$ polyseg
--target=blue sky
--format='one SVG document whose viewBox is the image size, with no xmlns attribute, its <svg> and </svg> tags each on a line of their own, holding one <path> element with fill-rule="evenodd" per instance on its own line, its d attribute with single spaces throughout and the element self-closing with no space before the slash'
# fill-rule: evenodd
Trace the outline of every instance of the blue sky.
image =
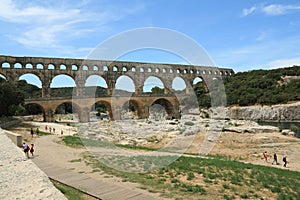
<svg viewBox="0 0 300 200">
<path fill-rule="evenodd" d="M 300 2 L 296 0 L 276 0 L 272 1 L 250 0 L 245 1 L 231 0 L 224 1 L 218 0 L 156 0 L 62 0 L 58 1 L 30 0 L 1 0 L 0 13 L 0 54 L 16 56 L 32 56 L 82 58 L 86 58 L 93 49 L 102 42 L 119 33 L 133 29 L 147 27 L 160 27 L 175 30 L 191 38 L 204 48 L 218 67 L 233 68 L 236 72 L 257 69 L 266 69 L 296 65 L 300 65 Z M 132 56 L 122 57 L 127 60 L 138 61 L 172 63 L 182 63 L 181 59 L 169 54 L 158 52 L 143 52 Z"/>
</svg>

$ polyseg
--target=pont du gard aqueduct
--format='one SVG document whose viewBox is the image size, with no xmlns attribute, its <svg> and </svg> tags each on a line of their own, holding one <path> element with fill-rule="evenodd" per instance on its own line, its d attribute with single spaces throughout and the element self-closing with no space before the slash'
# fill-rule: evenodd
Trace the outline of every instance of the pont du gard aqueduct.
<svg viewBox="0 0 300 200">
<path fill-rule="evenodd" d="M 121 118 L 120 114 L 124 105 L 129 103 L 135 107 L 136 115 L 140 118 L 147 118 L 149 115 L 149 108 L 154 104 L 159 104 L 165 108 L 168 117 L 173 118 L 180 118 L 180 106 L 182 101 L 193 93 L 193 89 L 191 86 L 196 78 L 201 78 L 205 85 L 207 90 L 214 90 L 210 86 L 213 80 L 220 80 L 225 76 L 229 76 L 235 73 L 232 69 L 202 66 L 171 64 L 164 64 L 99 60 L 59 58 L 29 57 L 0 56 L 0 75 L 4 76 L 7 81 L 17 82 L 22 75 L 28 74 L 32 74 L 38 77 L 42 84 L 42 93 L 41 98 L 35 99 L 25 99 L 25 105 L 31 104 L 35 104 L 39 106 L 43 112 L 43 120 L 47 122 L 53 122 L 56 108 L 63 103 L 71 103 L 77 114 L 79 122 L 88 122 L 90 119 L 90 113 L 96 102 L 101 102 L 106 106 L 109 117 L 116 120 Z M 59 75 L 66 75 L 72 78 L 76 84 L 72 96 L 68 97 L 51 97 L 51 91 L 50 86 L 53 79 Z M 99 95 L 87 95 L 84 90 L 87 78 L 93 75 L 101 76 L 105 81 L 107 85 L 107 94 Z M 164 86 L 164 94 L 149 94 L 143 93 L 143 87 L 146 80 L 149 76 L 159 78 Z M 131 79 L 134 85 L 134 92 L 122 93 L 117 92 L 115 87 L 118 79 L 122 76 L 126 76 Z M 172 88 L 173 80 L 179 76 L 184 82 L 186 86 L 183 92 L 178 93 Z"/>
</svg>

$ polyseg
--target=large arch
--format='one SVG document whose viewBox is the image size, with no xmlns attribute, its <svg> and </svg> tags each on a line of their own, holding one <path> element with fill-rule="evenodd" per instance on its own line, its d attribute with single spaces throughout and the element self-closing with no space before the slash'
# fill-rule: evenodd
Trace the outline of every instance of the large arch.
<svg viewBox="0 0 300 200">
<path fill-rule="evenodd" d="M 77 118 L 79 118 L 80 112 L 80 107 L 77 105 L 73 103 L 75 102 L 69 101 L 65 101 L 56 106 L 54 111 L 53 112 L 53 117 L 55 121 L 60 122 L 67 122 L 67 123 L 76 121 Z M 75 120 L 74 118 L 75 116 Z"/>
<path fill-rule="evenodd" d="M 172 82 L 172 91 L 176 92 L 177 93 L 181 93 L 185 92 L 187 88 L 186 82 L 182 77 L 178 77 L 178 76 L 174 78 Z"/>
<path fill-rule="evenodd" d="M 138 102 L 135 100 L 129 99 L 131 100 L 126 101 L 123 105 L 121 109 L 122 109 L 121 112 L 121 119 L 133 119 L 140 118 L 141 114 L 141 109 Z"/>
<path fill-rule="evenodd" d="M 104 101 L 96 101 L 92 106 L 90 109 L 90 110 L 92 113 L 92 115 L 89 117 L 93 119 L 94 118 L 97 116 L 99 116 L 100 119 L 106 118 L 107 115 L 109 119 L 113 119 L 113 117 L 112 110 L 110 102 Z M 95 114 L 96 115 L 93 115 L 93 111 Z M 99 115 L 96 114 L 98 114 L 99 112 Z M 98 109 L 99 108 L 101 109 Z"/>
<path fill-rule="evenodd" d="M 135 84 L 131 77 L 130 77 L 126 75 L 123 75 L 119 77 L 118 78 L 116 81 L 115 89 L 118 91 L 123 91 L 132 93 L 135 92 Z"/>
<path fill-rule="evenodd" d="M 25 115 L 29 115 L 32 116 L 32 120 L 35 121 L 45 121 L 46 116 L 45 115 L 46 113 L 44 109 L 40 104 L 36 103 L 30 103 L 32 104 L 28 104 L 24 105 L 25 111 Z"/>
<path fill-rule="evenodd" d="M 154 105 L 159 105 L 163 107 L 165 112 L 166 112 L 167 116 L 165 116 L 169 119 L 173 119 L 178 118 L 177 115 L 177 114 L 176 110 L 175 105 L 174 105 L 169 101 L 168 100 L 163 98 L 160 98 L 158 99 L 153 102 L 152 102 L 151 106 L 149 110 L 151 111 L 151 107 L 155 108 L 153 109 L 157 109 L 159 108 Z"/>
<path fill-rule="evenodd" d="M 38 88 L 42 88 L 42 83 L 40 77 L 38 75 L 31 73 L 24 73 L 26 74 L 22 74 L 19 78 L 19 80 L 24 80 L 29 84 L 37 86 Z"/>
<path fill-rule="evenodd" d="M 165 87 L 164 81 L 159 77 L 155 76 L 150 75 L 152 76 L 150 76 L 144 81 L 143 88 L 143 92 L 146 93 L 151 93 L 154 89 L 154 92 L 157 88 L 158 91 L 157 92 L 161 93 L 160 88 L 163 92 Z"/>
<path fill-rule="evenodd" d="M 108 94 L 108 84 L 107 80 L 105 80 L 102 76 L 94 74 L 88 76 L 85 82 L 85 95 L 90 96 L 94 96 L 98 97 L 100 96 L 104 96 Z"/>
<path fill-rule="evenodd" d="M 54 76 L 51 81 L 50 88 L 52 98 L 53 97 L 68 97 L 73 96 L 74 92 L 75 92 L 76 84 L 72 76 L 70 75 L 64 74 L 61 74 Z"/>
</svg>

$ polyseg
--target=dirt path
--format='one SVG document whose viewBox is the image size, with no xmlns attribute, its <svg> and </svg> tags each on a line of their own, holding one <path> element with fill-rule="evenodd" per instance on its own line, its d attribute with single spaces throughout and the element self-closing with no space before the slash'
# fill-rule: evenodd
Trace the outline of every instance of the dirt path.
<svg viewBox="0 0 300 200">
<path fill-rule="evenodd" d="M 113 184 L 114 188 L 118 186 L 127 189 L 131 191 L 133 190 L 146 195 L 151 196 L 155 199 L 164 199 L 160 197 L 159 198 L 159 194 L 151 193 L 145 190 L 139 189 L 140 185 L 135 183 L 123 182 L 121 178 L 115 177 L 114 176 L 105 174 L 104 172 L 98 169 L 96 171 L 90 166 L 86 165 L 82 158 L 80 154 L 88 150 L 84 148 L 77 149 L 71 148 L 62 144 L 61 143 L 61 135 L 51 135 L 49 136 L 44 136 L 35 139 L 36 152 L 35 157 L 31 160 L 36 161 L 40 160 L 49 162 L 51 160 L 51 165 L 70 170 L 79 174 L 83 174 L 93 179 L 104 181 L 106 183 Z"/>
</svg>

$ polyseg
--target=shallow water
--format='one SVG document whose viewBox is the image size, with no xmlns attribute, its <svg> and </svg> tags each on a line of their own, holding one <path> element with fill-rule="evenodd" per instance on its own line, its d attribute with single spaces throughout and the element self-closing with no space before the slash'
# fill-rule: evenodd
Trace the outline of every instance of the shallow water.
<svg viewBox="0 0 300 200">
<path fill-rule="evenodd" d="M 264 121 L 259 121 L 258 124 L 263 125 L 268 125 L 272 126 L 281 127 L 284 129 L 291 129 L 292 124 L 293 125 L 298 127 L 298 131 L 296 131 L 297 137 L 299 137 L 300 139 L 300 122 L 276 122 L 266 121 L 268 122 Z"/>
</svg>

